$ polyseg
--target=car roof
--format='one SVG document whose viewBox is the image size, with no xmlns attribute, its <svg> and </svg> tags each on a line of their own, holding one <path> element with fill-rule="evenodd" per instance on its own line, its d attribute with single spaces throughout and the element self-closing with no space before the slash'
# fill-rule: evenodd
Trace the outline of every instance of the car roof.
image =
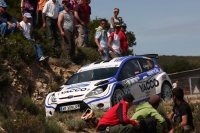
<svg viewBox="0 0 200 133">
<path fill-rule="evenodd" d="M 128 60 L 136 58 L 143 58 L 147 59 L 152 60 L 151 58 L 144 56 L 140 56 L 136 55 L 134 56 L 129 56 L 119 57 L 103 61 L 104 60 L 97 61 L 90 64 L 88 64 L 80 68 L 77 72 L 77 73 L 90 70 L 102 68 L 118 67 L 122 64 Z"/>
</svg>

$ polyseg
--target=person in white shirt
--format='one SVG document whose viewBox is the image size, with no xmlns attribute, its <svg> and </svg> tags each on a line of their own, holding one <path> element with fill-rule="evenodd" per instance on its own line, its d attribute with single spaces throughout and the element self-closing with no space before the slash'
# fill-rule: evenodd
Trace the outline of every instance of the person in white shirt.
<svg viewBox="0 0 200 133">
<path fill-rule="evenodd" d="M 119 57 L 121 57 L 121 53 L 120 40 L 118 33 L 120 30 L 121 26 L 119 25 L 115 25 L 114 30 L 115 31 L 111 33 L 108 40 L 108 46 L 110 50 L 110 54 L 112 58 Z"/>
<path fill-rule="evenodd" d="M 24 36 L 33 44 L 36 51 L 36 53 L 37 57 L 40 62 L 43 61 L 49 60 L 48 59 L 49 57 L 48 56 L 44 56 L 44 55 L 39 45 L 35 43 L 35 40 L 31 38 L 30 34 L 31 24 L 30 22 L 32 17 L 30 13 L 26 13 L 23 15 L 23 19 L 20 23 L 20 28 L 19 28 L 23 33 Z"/>
<path fill-rule="evenodd" d="M 47 38 L 51 38 L 51 32 L 53 32 L 54 39 L 55 43 L 52 45 L 55 47 L 60 45 L 58 37 L 58 28 L 57 24 L 59 12 L 59 2 L 56 0 L 50 0 L 46 2 L 42 12 L 43 28 L 47 27 L 46 28 L 46 36 Z"/>
</svg>

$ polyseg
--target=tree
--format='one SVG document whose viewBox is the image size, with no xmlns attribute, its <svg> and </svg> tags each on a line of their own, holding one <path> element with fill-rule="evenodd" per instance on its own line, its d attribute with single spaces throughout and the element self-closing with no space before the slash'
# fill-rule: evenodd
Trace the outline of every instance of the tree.
<svg viewBox="0 0 200 133">
<path fill-rule="evenodd" d="M 132 46 L 136 45 L 136 41 L 135 43 L 136 39 L 135 34 L 131 31 L 127 31 L 126 35 L 128 40 L 129 47 L 134 47 Z"/>
</svg>

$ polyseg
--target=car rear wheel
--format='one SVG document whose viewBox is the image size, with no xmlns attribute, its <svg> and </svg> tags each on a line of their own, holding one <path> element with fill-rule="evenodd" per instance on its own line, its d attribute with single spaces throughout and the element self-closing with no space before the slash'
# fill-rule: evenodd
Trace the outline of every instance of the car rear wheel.
<svg viewBox="0 0 200 133">
<path fill-rule="evenodd" d="M 122 90 L 123 89 L 117 88 L 116 88 L 113 93 L 112 97 L 111 101 L 112 99 L 112 106 L 113 106 L 119 102 L 123 99 L 124 93 Z"/>
<path fill-rule="evenodd" d="M 161 96 L 164 100 L 170 100 L 172 97 L 172 90 L 171 86 L 167 83 L 165 83 L 162 85 Z"/>
</svg>

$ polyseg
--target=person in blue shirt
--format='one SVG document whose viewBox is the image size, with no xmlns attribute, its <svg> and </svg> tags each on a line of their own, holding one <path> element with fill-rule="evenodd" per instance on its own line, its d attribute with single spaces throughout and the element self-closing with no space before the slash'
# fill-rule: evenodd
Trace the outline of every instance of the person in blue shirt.
<svg viewBox="0 0 200 133">
<path fill-rule="evenodd" d="M 18 20 L 13 17 L 8 13 L 6 12 L 7 6 L 6 2 L 2 1 L 4 2 L 0 2 L 0 31 L 2 35 L 2 39 L 3 38 L 7 35 L 11 33 L 12 33 L 16 32 L 20 25 L 19 24 Z"/>
</svg>

